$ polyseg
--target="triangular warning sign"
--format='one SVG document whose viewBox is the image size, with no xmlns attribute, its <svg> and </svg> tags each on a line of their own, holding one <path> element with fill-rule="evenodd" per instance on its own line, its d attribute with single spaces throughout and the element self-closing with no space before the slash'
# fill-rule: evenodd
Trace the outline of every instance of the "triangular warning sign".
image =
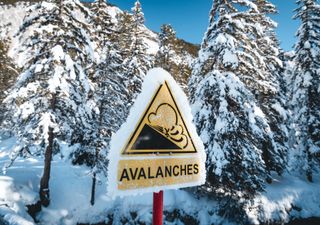
<svg viewBox="0 0 320 225">
<path fill-rule="evenodd" d="M 144 154 L 168 154 L 191 153 L 195 153 L 197 152 L 193 141 L 187 128 L 182 115 L 178 107 L 167 82 L 164 82 L 158 89 L 152 99 L 135 129 L 124 149 L 121 153 L 125 155 Z"/>
<path fill-rule="evenodd" d="M 192 122 L 192 115 L 188 100 L 184 93 L 168 72 L 160 68 L 154 68 L 148 72 L 144 79 L 141 92 L 138 96 L 125 123 L 121 127 L 112 137 L 108 154 L 108 195 L 114 197 L 140 193 L 153 192 L 158 192 L 159 190 L 174 189 L 195 186 L 204 184 L 206 179 L 206 167 L 205 169 L 206 156 L 203 144 L 196 131 L 196 127 Z"/>
</svg>

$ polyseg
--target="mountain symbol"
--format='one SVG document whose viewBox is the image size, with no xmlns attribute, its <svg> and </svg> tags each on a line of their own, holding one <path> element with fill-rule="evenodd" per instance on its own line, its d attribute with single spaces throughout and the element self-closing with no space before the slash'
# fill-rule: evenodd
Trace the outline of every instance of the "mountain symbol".
<svg viewBox="0 0 320 225">
<path fill-rule="evenodd" d="M 169 149 L 181 149 L 181 148 L 171 141 L 165 137 L 156 130 L 147 124 L 145 124 L 137 138 L 132 147 L 133 150 L 159 150 L 164 149 L 162 150 Z"/>
</svg>

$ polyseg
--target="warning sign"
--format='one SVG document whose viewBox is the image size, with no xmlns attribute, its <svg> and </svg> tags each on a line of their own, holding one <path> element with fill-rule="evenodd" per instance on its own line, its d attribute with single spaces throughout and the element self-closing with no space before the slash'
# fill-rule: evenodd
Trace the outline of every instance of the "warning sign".
<svg viewBox="0 0 320 225">
<path fill-rule="evenodd" d="M 168 154 L 195 153 L 196 151 L 193 141 L 183 119 L 182 115 L 177 106 L 174 98 L 167 82 L 161 84 L 142 117 L 135 131 L 131 137 L 122 154 L 147 154 L 151 153 L 160 154 Z"/>
<path fill-rule="evenodd" d="M 186 97 L 183 92 L 170 75 L 165 71 L 161 69 L 153 69 L 148 74 L 145 79 L 142 90 L 131 110 L 130 115 L 125 124 L 121 128 L 112 138 L 110 151 L 108 157 L 109 161 L 108 172 L 108 194 L 112 196 L 157 191 L 165 189 L 179 188 L 200 185 L 204 183 L 205 179 L 205 155 L 203 145 L 196 132 L 195 126 L 192 123 L 192 117 L 190 108 Z"/>
</svg>

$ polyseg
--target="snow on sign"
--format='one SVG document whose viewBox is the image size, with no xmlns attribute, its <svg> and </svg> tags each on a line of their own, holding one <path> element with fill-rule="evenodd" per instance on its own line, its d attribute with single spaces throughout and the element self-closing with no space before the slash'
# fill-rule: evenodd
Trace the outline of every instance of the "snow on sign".
<svg viewBox="0 0 320 225">
<path fill-rule="evenodd" d="M 205 180 L 205 157 L 204 148 L 202 143 L 196 132 L 195 127 L 192 123 L 192 116 L 188 101 L 184 93 L 174 80 L 167 72 L 159 68 L 149 70 L 142 87 L 142 92 L 138 97 L 130 112 L 127 122 L 121 126 L 120 130 L 112 137 L 110 151 L 108 156 L 109 160 L 108 175 L 108 194 L 112 196 L 125 195 L 148 192 L 155 192 L 160 190 L 195 186 L 203 184 Z"/>
</svg>

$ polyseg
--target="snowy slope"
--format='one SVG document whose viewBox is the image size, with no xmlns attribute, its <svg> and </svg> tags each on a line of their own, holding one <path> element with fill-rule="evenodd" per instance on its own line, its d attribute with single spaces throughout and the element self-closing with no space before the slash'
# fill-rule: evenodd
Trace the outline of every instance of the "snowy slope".
<svg viewBox="0 0 320 225">
<path fill-rule="evenodd" d="M 9 4 L 9 5 L 0 2 L 0 39 L 9 38 L 11 41 L 22 23 L 23 19 L 26 14 L 27 9 L 31 2 L 17 1 L 14 5 Z M 147 51 L 150 55 L 155 55 L 159 48 L 158 35 L 144 26 L 143 29 L 145 33 L 145 38 L 144 40 L 148 47 L 149 47 Z M 112 18 L 113 18 L 113 22 L 117 23 L 116 16 L 123 11 L 118 8 L 114 6 L 110 6 L 108 11 Z M 13 48 L 12 44 L 10 47 Z"/>
<path fill-rule="evenodd" d="M 22 22 L 27 10 L 29 6 L 33 4 L 28 1 L 14 1 L 13 0 L 14 4 L 5 4 L 5 1 L 0 1 L 0 39 L 9 38 L 7 39 L 12 40 L 14 36 L 18 30 Z M 143 25 L 142 30 L 144 30 L 145 37 L 144 40 L 146 45 L 148 46 L 147 53 L 154 56 L 157 52 L 159 48 L 159 41 L 158 34 L 152 31 Z M 194 53 L 190 52 L 187 56 L 176 54 L 175 59 L 179 64 L 182 60 L 186 60 L 190 66 L 195 57 Z M 117 24 L 117 14 L 124 12 L 116 6 L 110 6 L 108 11 L 112 18 L 114 23 Z M 11 57 L 15 58 L 16 52 L 12 51 L 12 48 L 17 45 L 11 41 L 9 53 Z M 181 39 L 181 45 L 188 45 L 193 46 L 192 44 L 185 42 Z M 87 5 L 90 7 L 90 4 Z"/>
<path fill-rule="evenodd" d="M 145 34 L 145 36 L 144 40 L 148 47 L 147 52 L 148 54 L 155 55 L 159 49 L 158 36 L 156 33 L 150 30 L 145 26 L 142 27 L 144 28 L 142 28 Z M 122 10 L 115 6 L 110 6 L 108 10 L 109 15 L 112 17 L 114 23 L 117 24 L 117 15 L 123 12 Z"/>
</svg>

